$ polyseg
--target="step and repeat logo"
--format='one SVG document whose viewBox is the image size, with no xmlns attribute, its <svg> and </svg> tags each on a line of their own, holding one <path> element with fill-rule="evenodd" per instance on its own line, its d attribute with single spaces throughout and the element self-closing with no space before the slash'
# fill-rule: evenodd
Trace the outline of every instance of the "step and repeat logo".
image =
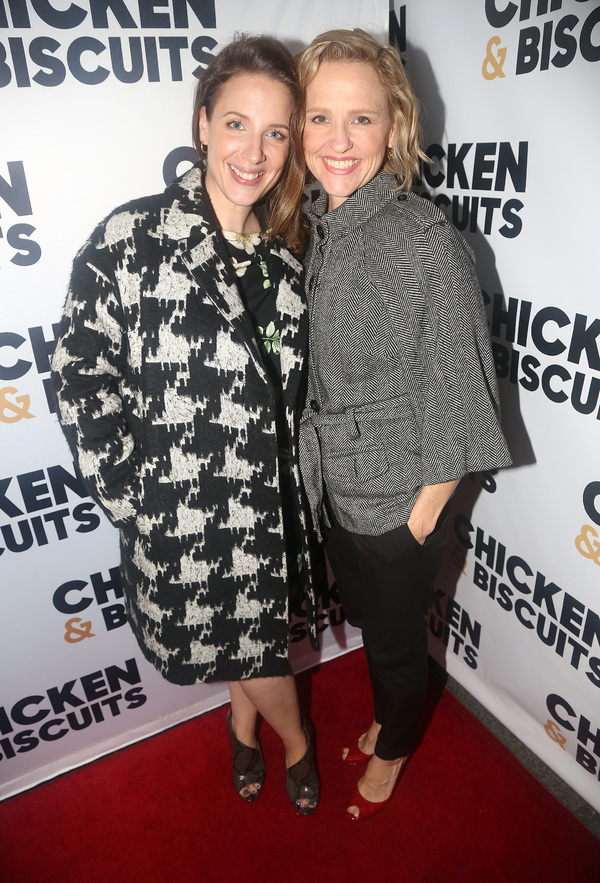
<svg viewBox="0 0 600 883">
<path fill-rule="evenodd" d="M 58 464 L 0 478 L 0 516 L 4 522 L 0 526 L 0 555 L 21 554 L 35 547 L 40 547 L 66 540 L 76 534 L 88 533 L 97 529 L 100 524 L 100 515 L 97 505 L 91 500 L 80 476 L 75 470 L 71 471 Z M 86 500 L 78 503 L 77 498 Z"/>
<path fill-rule="evenodd" d="M 0 330 L 0 423 L 12 424 L 38 416 L 42 413 L 56 413 L 56 402 L 50 381 L 50 358 L 55 346 L 58 324 L 53 324 L 51 336 L 40 325 L 21 330 L 10 329 Z M 43 395 L 33 410 L 31 402 L 35 396 L 31 388 L 33 380 L 42 382 Z"/>
<path fill-rule="evenodd" d="M 430 199 L 448 215 L 455 227 L 461 231 L 475 233 L 479 230 L 487 236 L 497 232 L 505 238 L 513 239 L 521 233 L 523 226 L 521 215 L 524 205 L 522 200 L 510 193 L 526 193 L 529 152 L 529 144 L 525 141 L 515 142 L 503 141 L 499 142 L 481 142 L 449 143 L 446 147 L 436 143 L 430 144 L 425 151 L 431 162 L 423 164 L 422 175 L 425 183 L 433 189 L 443 191 L 431 196 L 426 189 L 420 193 L 425 198 Z M 445 191 L 458 191 L 449 196 Z"/>
<path fill-rule="evenodd" d="M 15 702 L 0 707 L 0 761 L 8 761 L 36 749 L 45 743 L 57 741 L 69 735 L 101 725 L 107 721 L 140 708 L 147 700 L 135 658 L 130 658 L 121 665 L 112 665 L 24 696 Z"/>
<path fill-rule="evenodd" d="M 583 524 L 579 533 L 575 539 L 575 547 L 581 556 L 600 567 L 600 481 L 593 481 L 588 484 L 583 493 L 582 500 L 587 515 L 595 525 Z"/>
<path fill-rule="evenodd" d="M 528 164 L 538 145 L 523 140 L 511 141 L 452 142 L 445 145 L 436 142 L 427 146 L 426 152 L 431 162 L 423 164 L 423 197 L 432 199 L 434 203 L 443 209 L 458 230 L 470 233 L 482 232 L 486 236 L 497 234 L 507 239 L 514 239 L 522 233 L 525 219 Z M 482 66 L 482 75 L 487 82 L 506 76 L 509 69 L 515 75 L 568 67 L 577 57 L 592 63 L 600 60 L 600 7 L 592 0 L 578 0 L 575 7 L 578 14 L 565 13 L 562 0 L 522 0 L 518 3 L 495 0 L 486 0 L 485 9 L 487 20 L 494 28 L 505 29 L 506 36 L 495 35 L 489 38 Z M 430 195 L 424 187 L 430 187 L 435 193 Z M 396 26 L 399 34 L 403 34 L 402 27 Z M 519 29 L 515 35 L 515 22 Z"/>
<path fill-rule="evenodd" d="M 577 58 L 592 63 L 600 61 L 600 7 L 595 0 L 579 0 L 575 3 L 558 0 L 522 0 L 518 3 L 501 0 L 485 0 L 485 14 L 490 27 L 500 30 L 510 27 L 509 36 L 494 35 L 488 40 L 481 70 L 484 79 L 490 81 L 510 75 L 522 75 L 569 67 Z"/>
<path fill-rule="evenodd" d="M 470 668 L 474 670 L 478 668 L 478 657 L 481 646 L 483 627 L 465 607 L 436 584 L 433 593 L 432 602 L 426 616 L 426 624 L 431 636 L 443 645 L 446 650 L 459 658 Z M 449 540 L 450 551 L 449 562 L 452 568 L 466 576 L 467 552 L 462 542 L 458 543 L 451 536 Z M 497 488 L 495 472 L 486 471 L 479 473 L 473 473 L 466 477 L 475 486 L 491 494 L 495 493 Z M 445 575 L 442 570 L 439 582 L 445 582 Z"/>
<path fill-rule="evenodd" d="M 92 620 L 78 616 L 85 611 L 88 617 L 91 607 L 99 610 L 102 618 L 101 622 L 103 630 L 108 632 L 121 627 L 127 623 L 127 615 L 123 599 L 124 594 L 121 583 L 119 566 L 109 568 L 107 574 L 97 572 L 84 579 L 71 579 L 64 582 L 54 591 L 52 599 L 54 608 L 60 613 L 68 616 L 64 628 L 64 640 L 69 644 L 79 643 L 89 638 L 95 637 L 98 632 L 98 626 L 93 625 Z"/>
<path fill-rule="evenodd" d="M 35 416 L 30 409 L 31 400 L 29 394 L 19 394 L 19 389 L 12 386 L 0 387 L 0 422 L 5 423 L 12 423 L 19 422 L 24 419 L 33 419 Z"/>
<path fill-rule="evenodd" d="M 59 326 L 56 322 L 47 330 L 38 324 L 26 329 L 0 327 L 0 423 L 12 424 L 39 416 L 41 412 L 53 414 L 58 409 L 50 381 L 50 361 L 55 345 Z M 40 244 L 31 238 L 36 232 L 35 226 L 6 219 L 33 216 L 32 202 L 24 162 L 6 162 L 6 173 L 0 176 L 0 204 L 4 204 L 0 217 L 0 268 L 8 261 L 18 267 L 29 267 L 38 262 L 43 254 Z M 179 146 L 166 153 L 162 165 L 162 176 L 166 186 L 198 160 L 193 147 Z M 45 401 L 32 404 L 36 395 L 31 388 L 35 374 L 41 379 Z"/>
<path fill-rule="evenodd" d="M 478 664 L 477 659 L 481 643 L 482 625 L 471 616 L 465 608 L 441 589 L 436 588 L 433 593 L 432 605 L 427 615 L 427 625 L 430 633 L 436 639 L 450 652 L 461 659 L 471 669 L 475 670 Z"/>
<path fill-rule="evenodd" d="M 49 342 L 45 339 L 43 330 L 39 326 L 28 329 L 27 337 L 15 329 L 0 328 L 0 424 L 15 424 L 39 416 L 40 403 L 32 404 L 31 390 L 20 383 L 35 365 L 39 375 L 48 375 L 50 370 L 49 358 L 54 347 L 54 336 Z M 33 207 L 24 163 L 20 161 L 6 162 L 6 171 L 0 174 L 0 270 L 11 264 L 15 267 L 26 268 L 36 265 L 42 256 L 42 249 L 39 243 L 35 225 L 20 219 L 33 220 Z M 48 376 L 42 379 L 48 411 L 52 413 L 55 409 Z M 28 357 L 23 357 L 23 346 L 28 342 L 30 347 Z"/>
<path fill-rule="evenodd" d="M 473 525 L 467 515 L 457 514 L 455 522 L 456 539 L 473 555 L 472 581 L 474 586 L 484 594 L 492 604 L 517 620 L 534 642 L 545 647 L 596 687 L 600 687 L 600 616 L 597 610 L 584 603 L 571 591 L 566 590 L 520 555 L 511 551 L 500 539 L 486 532 L 482 527 Z"/>
<path fill-rule="evenodd" d="M 445 212 L 458 230 L 471 233 L 481 232 L 487 236 L 498 233 L 505 238 L 512 239 L 520 235 L 523 228 L 523 212 L 525 205 L 520 195 L 526 193 L 529 156 L 529 141 L 466 141 L 444 144 L 432 143 L 427 146 L 425 152 L 431 161 L 423 163 L 421 196 L 432 201 Z M 401 53 L 407 49 L 407 23 L 406 6 L 401 6 L 397 11 L 391 3 L 390 16 L 390 40 Z M 432 195 L 425 187 L 437 192 Z"/>
<path fill-rule="evenodd" d="M 217 28 L 216 0 L 163 0 L 159 3 L 135 2 L 131 0 L 94 0 L 54 4 L 37 0 L 0 0 L 0 88 L 57 87 L 70 80 L 93 87 L 113 78 L 123 84 L 171 82 L 183 81 L 189 74 L 196 75 L 209 63 L 218 40 L 198 30 L 213 31 Z M 120 36 L 119 31 L 127 31 L 127 36 Z"/>
<path fill-rule="evenodd" d="M 33 220 L 33 210 L 24 163 L 16 160 L 6 162 L 6 174 L 0 174 L 0 202 L 3 206 L 0 212 L 0 268 L 5 265 L 6 259 L 15 266 L 28 267 L 37 263 L 41 258 L 42 250 L 38 242 L 33 238 L 36 231 L 35 225 L 20 219 L 28 218 Z"/>
<path fill-rule="evenodd" d="M 580 313 L 569 313 L 555 305 L 535 308 L 532 302 L 511 297 L 507 303 L 501 293 L 488 294 L 484 291 L 484 300 L 491 309 L 490 333 L 498 377 L 518 385 L 527 392 L 543 394 L 549 401 L 559 405 L 568 404 L 576 413 L 600 419 L 600 319 Z"/>
<path fill-rule="evenodd" d="M 600 781 L 600 717 L 596 716 L 594 721 L 590 720 L 585 714 L 578 713 L 572 704 L 559 694 L 551 693 L 546 698 L 546 706 L 550 716 L 544 727 L 547 736 L 564 751 L 575 741 L 575 758 L 578 764 L 591 775 L 595 777 Z"/>
</svg>

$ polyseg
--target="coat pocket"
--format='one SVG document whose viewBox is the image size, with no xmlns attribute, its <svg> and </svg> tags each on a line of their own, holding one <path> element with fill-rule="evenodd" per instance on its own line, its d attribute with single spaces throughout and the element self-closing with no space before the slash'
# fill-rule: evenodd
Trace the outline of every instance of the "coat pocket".
<svg viewBox="0 0 600 883">
<path fill-rule="evenodd" d="M 383 426 L 374 424 L 346 428 L 345 426 L 335 427 L 333 432 L 328 430 L 322 434 L 327 438 L 322 445 L 323 471 L 327 484 L 339 494 L 352 494 L 389 470 L 389 462 L 384 441 Z"/>
<path fill-rule="evenodd" d="M 403 398 L 354 410 L 345 414 L 345 419 L 329 424 L 326 420 L 319 428 L 324 477 L 330 495 L 362 498 L 394 496 L 406 491 L 407 474 L 414 471 L 416 447 L 414 425 Z"/>
</svg>

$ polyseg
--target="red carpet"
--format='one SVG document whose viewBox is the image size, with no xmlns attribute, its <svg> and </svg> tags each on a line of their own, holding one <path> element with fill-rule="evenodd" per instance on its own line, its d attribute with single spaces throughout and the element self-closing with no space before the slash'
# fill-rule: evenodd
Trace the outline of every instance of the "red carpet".
<svg viewBox="0 0 600 883">
<path fill-rule="evenodd" d="M 236 797 L 231 784 L 223 708 L 0 804 L 0 880 L 4 883 L 178 883 L 229 883 L 263 881 L 378 883 L 385 880 L 412 883 L 538 883 L 563 883 L 600 881 L 600 843 L 562 807 L 456 699 L 432 680 L 428 708 L 429 724 L 420 747 L 408 765 L 393 800 L 382 814 L 361 824 L 351 824 L 343 814 L 358 771 L 339 762 L 339 749 L 347 733 L 369 722 L 368 684 L 362 651 L 356 651 L 298 677 L 304 707 L 316 722 L 318 751 L 323 785 L 321 807 L 308 819 L 295 814 L 284 792 L 284 757 L 278 740 L 265 725 L 261 735 L 268 775 L 261 798 L 249 806 Z"/>
</svg>

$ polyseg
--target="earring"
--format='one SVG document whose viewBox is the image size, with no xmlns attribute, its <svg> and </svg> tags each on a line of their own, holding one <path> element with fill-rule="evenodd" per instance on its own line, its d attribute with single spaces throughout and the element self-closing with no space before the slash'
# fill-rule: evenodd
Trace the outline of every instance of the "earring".
<svg viewBox="0 0 600 883">
<path fill-rule="evenodd" d="M 387 160 L 389 161 L 393 159 L 394 155 L 394 151 L 392 147 L 389 147 L 387 150 Z"/>
<path fill-rule="evenodd" d="M 200 144 L 202 154 L 206 156 L 208 152 L 208 147 L 206 143 L 202 142 Z"/>
</svg>

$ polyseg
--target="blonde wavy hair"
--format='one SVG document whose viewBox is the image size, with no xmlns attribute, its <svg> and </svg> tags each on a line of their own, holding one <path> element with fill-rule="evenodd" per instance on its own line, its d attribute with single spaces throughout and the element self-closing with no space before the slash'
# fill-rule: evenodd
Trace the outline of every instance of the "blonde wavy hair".
<svg viewBox="0 0 600 883">
<path fill-rule="evenodd" d="M 362 63 L 371 65 L 380 82 L 388 101 L 388 109 L 394 129 L 393 140 L 384 165 L 385 170 L 396 177 L 399 183 L 399 189 L 409 190 L 421 175 L 421 161 L 430 161 L 422 149 L 422 132 L 419 120 L 419 104 L 406 75 L 402 61 L 394 48 L 381 43 L 359 28 L 351 30 L 331 30 L 317 36 L 296 58 L 300 82 L 304 92 L 315 76 L 320 65 L 325 62 Z"/>
</svg>

